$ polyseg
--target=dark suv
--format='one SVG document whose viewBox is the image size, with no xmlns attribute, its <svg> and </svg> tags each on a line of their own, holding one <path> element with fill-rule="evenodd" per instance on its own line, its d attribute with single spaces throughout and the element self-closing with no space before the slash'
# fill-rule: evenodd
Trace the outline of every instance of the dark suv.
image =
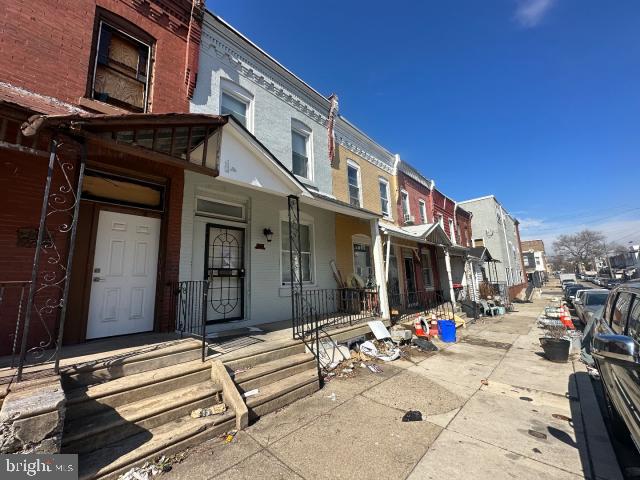
<svg viewBox="0 0 640 480">
<path fill-rule="evenodd" d="M 602 379 L 612 417 L 616 430 L 623 430 L 625 424 L 636 446 L 640 451 L 640 281 L 621 284 L 610 292 L 602 316 L 596 324 L 592 345 L 592 352 Z"/>
</svg>

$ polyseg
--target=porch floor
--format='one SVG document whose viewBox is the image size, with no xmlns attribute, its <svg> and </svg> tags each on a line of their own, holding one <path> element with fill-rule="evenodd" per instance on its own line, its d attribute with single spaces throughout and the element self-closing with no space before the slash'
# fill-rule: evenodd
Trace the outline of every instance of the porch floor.
<svg viewBox="0 0 640 480">
<path fill-rule="evenodd" d="M 82 364 L 105 360 L 116 357 L 120 358 L 168 346 L 180 341 L 192 341 L 192 339 L 182 339 L 178 333 L 159 333 L 151 332 L 113 337 L 88 341 L 80 344 L 63 346 L 60 353 L 60 366 L 62 370 Z M 22 373 L 26 379 L 42 377 L 53 373 L 54 361 L 46 361 L 25 366 Z M 16 372 L 16 368 L 11 367 L 11 356 L 2 356 L 0 360 L 0 384 L 10 383 Z M 53 350 L 48 350 L 44 352 L 43 358 L 50 358 L 53 354 Z M 17 363 L 16 357 L 13 364 Z"/>
</svg>

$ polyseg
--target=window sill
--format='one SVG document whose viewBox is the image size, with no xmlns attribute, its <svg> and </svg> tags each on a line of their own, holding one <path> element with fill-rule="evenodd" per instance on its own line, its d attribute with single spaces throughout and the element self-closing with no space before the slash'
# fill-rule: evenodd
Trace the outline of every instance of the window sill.
<svg viewBox="0 0 640 480">
<path fill-rule="evenodd" d="M 299 180 L 302 183 L 307 186 L 310 186 L 316 189 L 317 191 L 317 186 L 311 179 L 295 174 L 294 175 L 298 181 Z"/>
<path fill-rule="evenodd" d="M 119 108 L 106 103 L 84 97 L 80 97 L 78 100 L 78 104 L 83 107 L 105 114 L 128 114 L 132 112 Z"/>
</svg>

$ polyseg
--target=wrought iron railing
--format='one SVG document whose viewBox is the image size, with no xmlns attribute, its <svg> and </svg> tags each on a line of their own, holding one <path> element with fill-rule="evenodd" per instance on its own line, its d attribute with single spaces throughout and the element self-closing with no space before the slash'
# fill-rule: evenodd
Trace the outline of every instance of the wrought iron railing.
<svg viewBox="0 0 640 480">
<path fill-rule="evenodd" d="M 445 298 L 442 291 L 436 290 L 421 290 L 421 291 L 389 293 L 389 306 L 392 318 L 396 321 L 421 315 L 429 316 L 435 314 L 438 319 L 447 319 L 452 318 L 455 311 L 452 301 Z"/>
<path fill-rule="evenodd" d="M 0 347 L 0 355 L 10 355 L 10 367 L 14 368 L 18 359 L 20 358 L 20 347 L 22 343 L 22 337 L 24 330 L 24 321 L 28 294 L 31 282 L 27 281 L 9 281 L 5 282 L 0 282 L 0 322 L 3 332 L 3 337 L 9 340 Z M 25 343 L 25 348 L 29 347 L 29 343 Z"/>
<path fill-rule="evenodd" d="M 207 306 L 209 294 L 209 281 L 201 280 L 203 281 L 191 281 L 175 282 L 168 285 L 172 292 L 171 298 L 172 300 L 172 312 L 176 331 L 182 336 L 192 337 L 201 340 L 202 344 L 202 351 L 201 355 L 203 363 L 206 358 L 206 336 Z"/>
<path fill-rule="evenodd" d="M 379 293 L 377 289 L 365 289 L 339 288 L 337 289 L 321 289 L 305 290 L 301 293 L 296 291 L 293 295 L 293 337 L 302 339 L 316 335 L 320 329 L 352 325 L 380 315 Z"/>
</svg>

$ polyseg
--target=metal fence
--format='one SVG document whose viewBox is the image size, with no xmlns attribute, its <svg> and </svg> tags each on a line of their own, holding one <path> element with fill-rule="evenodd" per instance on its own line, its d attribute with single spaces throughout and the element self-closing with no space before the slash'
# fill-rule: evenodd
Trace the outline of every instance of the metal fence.
<svg viewBox="0 0 640 480">
<path fill-rule="evenodd" d="M 442 291 L 436 290 L 421 290 L 410 292 L 398 292 L 389 294 L 389 306 L 392 318 L 397 321 L 422 315 L 429 316 L 435 314 L 438 319 L 447 319 L 452 318 L 455 311 L 453 303 L 445 298 Z"/>
<path fill-rule="evenodd" d="M 2 345 L 0 355 L 10 354 L 10 368 L 15 367 L 19 358 L 24 357 L 21 353 L 22 339 L 24 332 L 24 322 L 26 309 L 27 299 L 31 282 L 27 281 L 9 281 L 5 282 L 0 282 L 0 324 L 2 328 L 3 335 L 8 341 Z M 28 349 L 30 346 L 28 342 L 25 342 L 23 348 Z"/>
<path fill-rule="evenodd" d="M 207 306 L 210 286 L 208 281 L 187 281 L 171 283 L 169 287 L 172 291 L 172 312 L 177 331 L 183 336 L 187 336 L 202 340 L 202 351 L 201 356 L 204 363 L 206 356 L 206 338 Z"/>
<path fill-rule="evenodd" d="M 296 291 L 293 294 L 293 337 L 301 339 L 316 334 L 319 329 L 330 327 L 353 325 L 360 322 L 380 315 L 379 293 L 377 289 L 363 289 L 339 288 L 337 289 L 321 289 L 305 290 L 301 293 Z"/>
</svg>

